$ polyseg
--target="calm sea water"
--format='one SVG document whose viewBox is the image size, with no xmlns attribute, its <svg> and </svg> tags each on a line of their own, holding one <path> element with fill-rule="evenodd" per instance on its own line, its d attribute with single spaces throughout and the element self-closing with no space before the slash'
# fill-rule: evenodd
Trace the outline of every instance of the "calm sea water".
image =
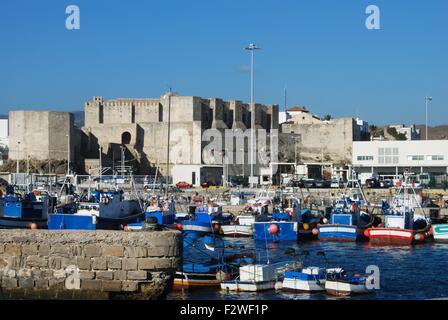
<svg viewBox="0 0 448 320">
<path fill-rule="evenodd" d="M 380 270 L 380 290 L 374 293 L 342 299 L 362 299 L 366 300 L 377 299 L 386 300 L 435 299 L 448 297 L 448 244 L 442 244 L 430 242 L 422 245 L 408 246 L 391 246 L 383 247 L 373 246 L 368 243 L 363 244 L 311 241 L 305 242 L 293 242 L 271 243 L 267 244 L 269 255 L 271 262 L 278 262 L 291 259 L 285 253 L 286 248 L 294 248 L 298 252 L 305 250 L 309 251 L 310 255 L 307 259 L 305 265 L 310 266 L 325 266 L 325 260 L 315 254 L 319 251 L 325 251 L 330 267 L 344 267 L 348 274 L 359 273 L 365 273 L 365 268 L 369 265 L 377 265 Z M 216 289 L 193 289 L 195 290 L 173 291 L 167 299 L 227 300 L 238 299 L 265 299 L 269 300 L 286 299 L 311 299 L 315 300 L 336 299 L 323 293 L 313 294 L 295 294 L 278 291 L 270 291 L 259 293 L 230 293 Z M 266 261 L 266 243 L 255 242 L 251 239 L 232 239 L 225 240 L 226 244 L 251 247 L 256 247 L 263 256 L 262 261 Z M 200 260 L 204 255 L 191 253 L 190 257 Z"/>
</svg>

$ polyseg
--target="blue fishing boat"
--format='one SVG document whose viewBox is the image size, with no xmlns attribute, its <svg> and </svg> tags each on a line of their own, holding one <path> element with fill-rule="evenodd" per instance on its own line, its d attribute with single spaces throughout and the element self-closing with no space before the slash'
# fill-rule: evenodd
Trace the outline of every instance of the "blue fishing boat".
<svg viewBox="0 0 448 320">
<path fill-rule="evenodd" d="M 0 228 L 46 228 L 47 224 L 48 214 L 52 207 L 53 199 L 46 191 L 38 190 L 34 190 L 32 185 L 29 186 L 27 191 L 23 192 L 19 190 L 17 186 L 13 185 L 7 185 L 4 196 L 2 200 L 2 209 L 0 212 Z"/>
<path fill-rule="evenodd" d="M 223 214 L 222 208 L 221 206 L 205 205 L 200 205 L 195 208 L 194 214 L 185 216 L 180 222 L 181 227 L 180 227 L 183 232 L 184 236 L 189 236 L 195 238 L 202 236 L 208 233 L 218 233 L 220 229 L 220 225 L 224 224 L 228 224 L 232 221 L 232 216 Z"/>
<path fill-rule="evenodd" d="M 127 199 L 124 194 L 123 190 L 106 191 L 100 190 L 92 192 L 90 197 L 81 196 L 77 204 L 76 212 L 72 213 L 65 213 L 59 209 L 54 213 L 49 215 L 48 220 L 48 228 L 55 230 L 71 229 L 78 230 L 90 230 L 103 229 L 118 230 L 129 224 L 138 222 L 144 220 L 144 212 L 138 199 Z"/>
<path fill-rule="evenodd" d="M 266 222 L 265 221 L 252 223 L 254 228 L 253 235 L 254 240 L 259 241 L 275 242 L 284 241 L 297 241 L 299 236 L 299 224 L 302 216 L 300 200 L 294 197 L 287 198 L 288 206 L 286 209 L 275 208 L 270 221 Z"/>
<path fill-rule="evenodd" d="M 326 223 L 318 225 L 318 238 L 321 240 L 346 242 L 367 240 L 367 238 L 364 234 L 365 230 L 372 227 L 375 219 L 373 215 L 366 210 L 360 209 L 364 206 L 369 205 L 359 180 L 354 180 L 358 192 L 353 192 L 353 195 L 342 194 L 340 199 L 338 199 L 334 205 L 334 208 L 330 216 L 330 221 L 324 220 Z"/>
<path fill-rule="evenodd" d="M 342 278 L 345 274 L 344 268 L 328 268 L 328 264 L 326 258 L 325 259 L 326 263 L 326 267 L 304 267 L 305 259 L 309 255 L 308 251 L 304 251 L 302 254 L 305 258 L 286 269 L 284 273 L 284 277 L 281 286 L 282 291 L 297 292 L 316 292 L 325 291 L 325 284 L 327 279 Z M 318 252 L 317 255 L 325 257 L 325 255 L 324 252 Z"/>
<path fill-rule="evenodd" d="M 152 197 L 149 202 L 144 214 L 144 221 L 128 224 L 125 229 L 133 231 L 141 230 L 144 224 L 148 221 L 152 219 L 156 224 L 160 226 L 164 226 L 170 228 L 176 228 L 175 220 L 176 218 L 176 214 L 175 203 L 174 199 L 166 200 L 162 201 L 156 197 Z"/>
</svg>

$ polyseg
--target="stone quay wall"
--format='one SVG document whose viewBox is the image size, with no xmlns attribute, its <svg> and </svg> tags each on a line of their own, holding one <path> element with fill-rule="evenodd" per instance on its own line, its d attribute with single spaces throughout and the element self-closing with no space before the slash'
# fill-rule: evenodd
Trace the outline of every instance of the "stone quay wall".
<svg viewBox="0 0 448 320">
<path fill-rule="evenodd" d="M 118 231 L 80 231 L 22 230 L 0 230 L 0 299 L 146 299 L 163 299 L 171 288 L 176 268 L 181 265 L 182 247 L 181 233 L 177 231 L 130 232 Z"/>
</svg>

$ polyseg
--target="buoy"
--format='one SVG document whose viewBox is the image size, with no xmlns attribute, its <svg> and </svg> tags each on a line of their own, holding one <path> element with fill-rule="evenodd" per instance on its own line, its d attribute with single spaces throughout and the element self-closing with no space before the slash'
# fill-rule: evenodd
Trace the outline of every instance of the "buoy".
<svg viewBox="0 0 448 320">
<path fill-rule="evenodd" d="M 327 223 L 329 222 L 327 218 L 323 218 L 322 222 L 325 224 L 329 224 Z"/>
<path fill-rule="evenodd" d="M 176 229 L 181 231 L 183 228 L 182 229 L 182 224 L 181 223 L 177 223 L 176 225 Z"/>
<path fill-rule="evenodd" d="M 275 283 L 274 288 L 276 290 L 281 290 L 282 288 L 282 282 L 279 281 Z"/>
<path fill-rule="evenodd" d="M 319 233 L 318 229 L 316 228 L 315 227 L 312 231 L 312 234 L 317 236 Z"/>
<path fill-rule="evenodd" d="M 305 223 L 302 225 L 302 227 L 305 231 L 309 229 L 309 224 Z"/>
<path fill-rule="evenodd" d="M 364 231 L 364 235 L 367 237 L 371 236 L 370 235 L 370 233 L 369 229 L 367 229 Z"/>
<path fill-rule="evenodd" d="M 419 234 L 415 234 L 414 238 L 416 241 L 420 241 L 421 239 L 421 235 Z"/>
<path fill-rule="evenodd" d="M 124 231 L 129 231 L 129 226 L 128 225 L 124 225 L 123 228 Z"/>
<path fill-rule="evenodd" d="M 274 224 L 271 224 L 268 229 L 269 233 L 273 234 L 277 234 L 279 232 L 279 228 L 278 225 Z"/>
<path fill-rule="evenodd" d="M 32 223 L 30 226 L 31 229 L 34 230 L 38 229 L 38 227 L 36 223 Z"/>
</svg>

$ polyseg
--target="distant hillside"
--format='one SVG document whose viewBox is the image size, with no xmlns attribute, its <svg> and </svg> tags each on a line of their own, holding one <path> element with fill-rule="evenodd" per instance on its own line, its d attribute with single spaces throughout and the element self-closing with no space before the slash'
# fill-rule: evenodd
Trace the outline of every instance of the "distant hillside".
<svg viewBox="0 0 448 320">
<path fill-rule="evenodd" d="M 428 127 L 428 136 L 429 140 L 448 140 L 448 125 L 442 125 L 440 126 L 432 127 Z M 417 125 L 416 127 L 421 130 L 421 138 L 422 140 L 426 140 L 426 129 L 425 125 Z"/>
<path fill-rule="evenodd" d="M 72 112 L 74 115 L 74 123 L 76 127 L 81 128 L 84 126 L 84 111 L 74 111 Z"/>
</svg>

